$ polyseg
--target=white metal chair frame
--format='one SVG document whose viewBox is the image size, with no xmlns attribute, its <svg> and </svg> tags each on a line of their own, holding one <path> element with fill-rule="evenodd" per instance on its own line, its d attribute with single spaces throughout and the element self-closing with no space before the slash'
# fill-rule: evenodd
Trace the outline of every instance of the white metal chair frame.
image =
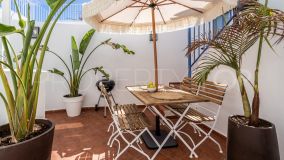
<svg viewBox="0 0 284 160">
<path fill-rule="evenodd" d="M 183 135 L 187 137 L 193 145 L 193 148 L 186 145 L 188 149 L 192 149 L 194 151 L 205 141 L 209 138 L 211 140 L 218 146 L 220 154 L 221 153 L 223 153 L 223 151 L 219 142 L 212 137 L 211 134 L 213 132 L 216 125 L 217 120 L 213 121 L 213 124 L 209 131 L 210 132 L 205 132 L 205 131 L 197 125 L 202 124 L 207 125 L 205 124 L 210 122 L 199 122 L 201 123 L 190 122 L 186 120 L 184 120 L 185 115 L 187 114 L 185 110 L 185 114 L 186 113 L 184 116 L 170 107 L 165 106 L 167 107 L 166 108 L 170 110 L 178 116 L 182 118 L 183 119 L 179 124 L 176 132 Z M 201 139 L 198 143 L 194 142 L 194 141 L 189 134 L 181 130 L 188 126 L 188 125 L 192 127 L 193 128 L 195 133 L 198 133 L 201 138 L 202 134 L 204 134 L 205 135 L 202 140 Z M 198 159 L 198 155 L 196 153 L 191 151 L 190 158 L 193 158 L 194 156 Z M 216 111 L 215 113 L 217 118 L 219 114 L 221 108 L 219 105 L 217 113 Z M 194 104 L 194 107 L 198 107 L 197 106 L 204 108 L 203 107 L 198 105 L 199 104 Z M 189 109 L 193 107 L 193 106 L 189 106 L 191 107 L 186 107 Z M 195 155 L 193 154 L 195 153 Z"/>
<path fill-rule="evenodd" d="M 192 153 L 190 154 L 196 157 L 196 158 L 198 157 L 194 150 L 189 145 L 182 136 L 181 137 L 182 132 L 179 132 L 178 129 L 180 126 L 184 117 L 187 113 L 190 108 L 190 103 L 189 105 L 181 115 L 178 119 L 176 123 L 173 122 L 168 120 L 155 106 L 150 106 L 151 110 L 159 116 L 170 130 L 170 131 L 167 136 L 164 140 L 159 146 L 158 144 L 158 148 L 157 150 L 151 159 L 152 160 L 154 160 L 157 155 L 158 155 L 162 148 L 166 143 L 170 137 L 171 136 L 173 135 L 178 137 L 189 150 Z M 190 139 L 192 138 L 190 137 L 189 137 Z M 194 146 L 194 143 L 193 144 Z"/>
<path fill-rule="evenodd" d="M 184 110 L 188 110 L 181 114 L 171 107 L 167 106 L 165 106 L 165 107 L 181 118 L 185 119 L 185 117 L 184 113 L 187 113 L 190 108 L 197 110 L 200 109 L 204 110 L 209 113 L 213 115 L 214 119 L 215 120 L 209 121 L 205 121 L 195 122 L 188 120 L 182 120 L 179 124 L 176 132 L 184 135 L 188 138 L 190 139 L 191 143 L 193 143 L 193 148 L 190 148 L 186 145 L 188 149 L 192 149 L 194 151 L 191 151 L 190 158 L 193 158 L 194 155 L 197 159 L 198 158 L 197 154 L 194 152 L 198 147 L 208 139 L 212 140 L 218 147 L 220 153 L 223 153 L 221 146 L 218 141 L 214 139 L 211 135 L 215 128 L 219 115 L 221 108 L 221 107 L 227 86 L 228 85 L 213 84 L 215 86 L 221 86 L 225 89 L 222 91 L 223 95 L 217 94 L 214 95 L 212 92 L 220 92 L 217 90 L 212 89 L 208 88 L 205 88 L 199 85 L 194 87 L 198 90 L 193 91 L 198 95 L 202 96 L 209 99 L 214 101 L 208 102 L 213 104 L 218 105 L 218 107 L 217 111 L 214 111 L 210 109 L 206 108 L 198 103 L 191 104 Z M 195 133 L 198 133 L 200 137 L 201 137 L 203 133 L 205 136 L 197 143 L 195 143 L 188 133 L 187 133 L 181 130 L 188 125 L 192 127 L 193 127 Z M 212 127 L 208 127 L 211 129 L 208 132 L 204 131 L 201 127 L 197 126 L 201 124 L 205 125 L 209 123 L 213 123 Z M 218 99 L 213 98 L 212 96 L 219 96 Z M 213 83 L 209 81 L 207 85 L 210 85 Z M 187 78 L 187 80 L 192 80 L 189 78 Z M 206 91 L 207 89 L 208 93 Z"/>
<path fill-rule="evenodd" d="M 153 136 L 151 132 L 149 131 L 148 127 L 141 129 L 134 130 L 122 129 L 118 121 L 118 114 L 120 113 L 117 113 L 112 105 L 104 86 L 102 85 L 104 84 L 100 84 L 101 89 L 103 96 L 104 96 L 111 114 L 113 121 L 109 126 L 108 131 L 108 133 L 112 127 L 112 133 L 108 141 L 108 145 L 111 147 L 112 147 L 115 140 L 118 144 L 118 148 L 117 155 L 114 159 L 117 160 L 121 155 L 127 151 L 127 149 L 132 148 L 143 155 L 148 159 L 153 159 L 143 151 L 139 144 L 139 142 L 142 143 L 142 142 L 140 138 L 146 131 L 148 133 L 156 144 L 157 146 L 161 146 L 160 145 Z M 127 144 L 125 148 L 121 150 L 120 140 L 118 139 L 119 137 Z M 129 134 L 133 136 L 134 137 L 130 142 L 125 136 L 125 134 Z M 135 142 L 138 145 L 136 146 L 135 147 Z"/>
</svg>

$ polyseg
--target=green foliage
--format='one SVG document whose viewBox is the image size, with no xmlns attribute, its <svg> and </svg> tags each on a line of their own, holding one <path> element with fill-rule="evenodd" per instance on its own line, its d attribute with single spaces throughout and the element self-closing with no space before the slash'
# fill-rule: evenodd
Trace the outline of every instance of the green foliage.
<svg viewBox="0 0 284 160">
<path fill-rule="evenodd" d="M 24 29 L 26 25 L 26 22 L 22 19 L 20 11 L 17 3 L 16 0 L 14 0 L 14 2 L 17 12 L 19 20 L 19 22 L 18 23 L 21 28 Z"/>
<path fill-rule="evenodd" d="M 123 45 L 116 43 L 111 42 L 111 38 L 103 42 L 94 48 L 91 52 L 87 54 L 85 53 L 88 47 L 95 32 L 95 30 L 91 29 L 84 35 L 82 41 L 81 39 L 80 48 L 78 52 L 78 47 L 74 36 L 71 37 L 72 56 L 70 54 L 71 66 L 70 68 L 65 61 L 56 53 L 52 51 L 48 51 L 53 54 L 60 59 L 64 66 L 67 70 L 69 75 L 65 76 L 64 72 L 61 71 L 57 69 L 50 70 L 48 71 L 52 73 L 60 76 L 65 80 L 69 87 L 69 96 L 71 97 L 75 97 L 79 96 L 79 89 L 81 82 L 82 78 L 89 72 L 93 70 L 96 75 L 99 72 L 105 77 L 108 79 L 111 76 L 104 70 L 103 66 L 86 69 L 85 68 L 86 64 L 89 60 L 91 56 L 92 55 L 93 55 L 98 48 L 105 45 L 109 46 L 116 50 L 117 50 L 121 49 L 124 53 L 130 55 L 134 55 L 135 53 L 134 51 L 130 50 L 124 45 Z"/>
<path fill-rule="evenodd" d="M 225 27 L 221 34 L 212 40 L 204 39 L 194 42 L 189 48 L 189 53 L 193 53 L 198 48 L 202 46 L 208 46 L 208 53 L 202 58 L 200 63 L 194 72 L 193 79 L 201 84 L 207 80 L 208 76 L 213 70 L 219 66 L 227 66 L 234 70 L 238 81 L 242 98 L 244 113 L 245 117 L 251 120 L 250 124 L 254 126 L 258 126 L 259 112 L 259 91 L 258 87 L 259 71 L 263 43 L 267 42 L 268 46 L 273 49 L 273 46 L 270 41 L 271 37 L 276 37 L 275 44 L 279 44 L 284 38 L 284 12 L 277 10 L 268 8 L 267 5 L 268 1 L 266 0 L 265 5 L 263 5 L 253 0 L 242 0 L 239 11 L 233 21 L 233 24 Z M 258 52 L 255 75 L 255 81 L 253 83 L 243 75 L 241 71 L 242 67 L 242 60 L 247 52 L 247 50 L 258 42 Z M 251 105 L 248 97 L 247 90 L 244 84 L 244 79 L 249 82 L 255 93 L 254 96 L 252 105 Z"/>
<path fill-rule="evenodd" d="M 0 35 L 1 37 L 16 33 L 20 33 L 22 31 L 15 28 L 17 27 L 7 25 L 0 23 Z"/>
<path fill-rule="evenodd" d="M 268 7 L 268 0 L 266 0 L 264 5 L 252 0 L 246 1 L 242 0 L 243 7 L 239 14 L 238 18 L 245 26 L 251 36 L 258 35 L 259 37 L 258 49 L 256 61 L 253 89 L 254 93 L 252 105 L 252 113 L 250 119 L 250 124 L 254 126 L 258 126 L 259 122 L 260 99 L 259 82 L 259 73 L 262 55 L 263 48 L 263 44 L 266 42 L 270 48 L 274 51 L 273 47 L 271 44 L 271 38 L 275 37 L 276 41 L 275 40 L 274 44 L 278 44 L 283 41 L 284 37 L 284 12 L 276 9 L 272 9 Z"/>
<path fill-rule="evenodd" d="M 51 9 L 53 9 L 60 3 L 61 3 L 62 0 L 46 0 L 46 2 Z M 67 0 L 63 0 L 64 2 Z"/>
<path fill-rule="evenodd" d="M 73 35 L 71 39 L 72 55 L 72 62 L 74 70 L 74 71 L 78 70 L 80 66 L 79 53 L 76 41 L 74 36 Z"/>
<path fill-rule="evenodd" d="M 12 140 L 15 144 L 28 136 L 33 132 L 37 109 L 38 97 L 40 81 L 40 77 L 46 49 L 53 30 L 58 20 L 62 14 L 75 0 L 73 0 L 61 9 L 60 9 L 65 1 L 66 0 L 58 0 L 54 5 L 47 19 L 44 23 L 38 37 L 35 41 L 31 41 L 32 33 L 35 23 L 32 19 L 31 21 L 29 15 L 27 21 L 23 20 L 19 11 L 17 2 L 15 1 L 17 13 L 18 16 L 20 29 L 17 29 L 16 27 L 3 24 L 0 24 L 0 34 L 5 54 L 6 60 L 0 60 L 0 75 L 5 93 L 6 94 L 0 93 L 1 100 L 2 99 L 5 105 L 11 133 Z M 13 46 L 6 37 L 12 34 L 18 34 L 22 36 L 23 44 L 23 48 L 16 53 Z M 3 66 L 7 67 L 10 71 L 10 75 L 13 83 L 9 83 L 8 77 L 5 73 Z M 41 43 L 44 44 L 40 50 Z M 38 68 L 34 68 L 35 64 Z M 29 5 L 28 10 L 29 12 Z"/>
<path fill-rule="evenodd" d="M 92 29 L 88 31 L 84 36 L 80 44 L 79 50 L 80 54 L 84 54 L 86 51 L 87 47 L 88 47 L 91 40 L 93 36 L 96 31 L 95 29 Z"/>
<path fill-rule="evenodd" d="M 102 77 L 106 77 L 104 78 L 108 79 L 110 78 L 110 75 L 106 72 L 103 70 L 103 66 L 98 67 L 94 68 L 93 67 L 93 71 L 95 72 L 96 75 L 98 71 L 104 76 Z"/>
<path fill-rule="evenodd" d="M 54 74 L 56 74 L 60 76 L 64 76 L 64 72 L 61 71 L 55 68 L 52 70 L 50 70 L 48 71 Z"/>
</svg>

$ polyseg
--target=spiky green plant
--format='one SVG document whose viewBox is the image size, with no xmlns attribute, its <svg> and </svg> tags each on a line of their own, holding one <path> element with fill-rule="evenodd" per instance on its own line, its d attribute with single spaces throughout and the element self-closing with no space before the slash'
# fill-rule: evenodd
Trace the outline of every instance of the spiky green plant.
<svg viewBox="0 0 284 160">
<path fill-rule="evenodd" d="M 46 0 L 51 10 L 51 11 L 42 27 L 38 37 L 32 42 L 32 33 L 35 26 L 35 21 L 30 19 L 30 6 L 28 6 L 28 11 L 27 22 L 22 17 L 16 0 L 14 0 L 19 19 L 19 28 L 10 25 L 0 24 L 0 34 L 5 54 L 6 60 L 0 60 L 0 74 L 5 93 L 6 94 L 0 93 L 0 95 L 5 105 L 12 138 L 12 142 L 17 143 L 33 132 L 37 108 L 41 72 L 47 46 L 55 26 L 58 20 L 62 14 L 75 0 L 68 1 L 68 2 L 63 8 L 63 4 L 67 2 L 67 0 Z M 14 50 L 13 45 L 9 41 L 7 36 L 8 36 L 13 34 L 17 34 L 21 36 L 23 43 L 23 48 L 19 53 Z M 10 75 L 6 75 L 3 66 L 7 67 L 10 71 Z M 9 76 L 11 77 L 12 83 L 8 83 Z M 43 47 L 40 49 L 41 44 Z"/>
<path fill-rule="evenodd" d="M 259 37 L 257 56 L 254 77 L 254 81 L 253 85 L 254 95 L 252 105 L 252 113 L 250 117 L 250 121 L 251 125 L 257 126 L 259 122 L 260 96 L 259 95 L 260 91 L 259 90 L 259 72 L 261 61 L 263 46 L 265 42 L 273 51 L 273 45 L 271 44 L 272 40 L 271 38 L 277 37 L 273 44 L 278 44 L 283 41 L 284 35 L 284 12 L 276 9 L 272 9 L 268 7 L 268 0 L 265 0 L 264 5 L 259 3 L 254 0 L 241 0 L 242 7 L 238 17 L 239 21 L 243 23 L 248 31 L 250 35 L 258 35 Z"/>
<path fill-rule="evenodd" d="M 259 122 L 259 86 L 258 82 L 259 76 L 259 70 L 263 45 L 265 41 L 273 50 L 273 45 L 271 45 L 271 37 L 277 36 L 275 43 L 280 43 L 284 37 L 284 12 L 275 9 L 271 9 L 267 7 L 268 0 L 266 0 L 265 5 L 263 5 L 254 0 L 243 0 L 240 4 L 239 9 L 232 25 L 226 26 L 220 34 L 212 40 L 206 39 L 198 40 L 191 45 L 189 49 L 189 53 L 202 46 L 207 45 L 209 49 L 207 54 L 201 59 L 201 62 L 194 72 L 193 79 L 199 83 L 203 83 L 211 72 L 217 67 L 223 65 L 232 68 L 236 73 L 236 74 L 240 89 L 245 117 L 250 121 L 249 125 L 258 126 Z M 255 81 L 253 83 L 242 74 L 242 60 L 248 49 L 257 43 L 255 42 L 259 42 L 257 60 L 255 74 Z M 251 105 L 248 97 L 247 90 L 244 84 L 244 79 L 248 81 L 254 91 L 254 97 Z"/>
<path fill-rule="evenodd" d="M 132 55 L 136 53 L 130 50 L 124 45 L 123 45 L 116 43 L 111 42 L 110 39 L 107 40 L 101 43 L 97 46 L 89 53 L 85 53 L 96 30 L 92 29 L 91 28 L 84 36 L 80 43 L 79 47 L 78 48 L 77 43 L 74 36 L 73 35 L 71 39 L 72 53 L 70 56 L 71 65 L 72 66 L 68 67 L 67 62 L 64 61 L 58 54 L 54 52 L 49 50 L 49 52 L 53 53 L 55 56 L 59 58 L 67 70 L 68 71 L 68 75 L 66 77 L 64 72 L 59 70 L 55 68 L 48 71 L 54 74 L 58 75 L 64 79 L 68 85 L 69 89 L 69 97 L 76 97 L 80 95 L 79 93 L 79 89 L 81 82 L 82 79 L 88 72 L 93 71 L 96 73 L 99 72 L 104 75 L 107 79 L 109 78 L 109 74 L 104 71 L 103 66 L 86 69 L 85 68 L 88 61 L 98 48 L 105 45 L 111 46 L 114 50 L 122 49 L 123 52 L 129 55 Z"/>
</svg>

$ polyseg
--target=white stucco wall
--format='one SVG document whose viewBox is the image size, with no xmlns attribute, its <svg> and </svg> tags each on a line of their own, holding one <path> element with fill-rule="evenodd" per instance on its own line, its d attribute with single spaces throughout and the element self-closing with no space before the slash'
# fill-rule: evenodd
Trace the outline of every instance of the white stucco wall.
<svg viewBox="0 0 284 160">
<path fill-rule="evenodd" d="M 87 52 L 94 48 L 97 44 L 111 37 L 113 42 L 124 44 L 136 52 L 136 55 L 126 55 L 119 51 L 115 51 L 107 46 L 101 47 L 91 58 L 87 66 L 89 67 L 102 66 L 110 73 L 112 79 L 116 81 L 117 85 L 113 93 L 116 99 L 120 103 L 138 103 L 133 96 L 131 96 L 125 89 L 125 85 L 146 84 L 150 81 L 154 81 L 153 62 L 153 57 L 152 42 L 149 41 L 149 35 L 132 35 L 106 34 L 96 33 Z M 159 34 L 158 49 L 160 82 L 165 84 L 171 81 L 176 81 L 180 80 L 187 75 L 187 62 L 184 49 L 187 43 L 187 30 L 179 31 L 178 32 Z M 79 43 L 84 33 L 90 29 L 86 24 L 58 24 L 54 31 L 54 35 L 49 44 L 49 48 L 61 55 L 64 59 L 68 59 L 71 51 L 70 46 L 71 41 L 70 39 L 71 35 L 74 35 Z M 55 110 L 64 108 L 61 97 L 68 92 L 67 87 L 62 79 L 54 75 L 50 74 L 47 84 L 46 105 L 46 110 Z M 101 78 L 101 74 L 96 76 L 91 72 L 83 81 L 81 87 L 81 93 L 85 95 L 84 106 L 90 107 L 94 106 L 97 101 L 99 94 L 95 86 L 96 81 Z M 52 55 L 47 55 L 44 67 L 46 69 L 50 69 L 54 67 L 61 69 L 63 67 L 58 59 Z"/>
</svg>

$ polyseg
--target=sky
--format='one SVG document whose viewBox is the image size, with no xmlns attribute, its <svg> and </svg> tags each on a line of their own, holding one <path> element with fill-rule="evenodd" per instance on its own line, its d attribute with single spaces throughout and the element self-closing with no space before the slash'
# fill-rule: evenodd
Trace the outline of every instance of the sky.
<svg viewBox="0 0 284 160">
<path fill-rule="evenodd" d="M 37 3 L 46 4 L 45 0 L 26 0 L 32 3 Z M 89 0 L 77 0 L 73 3 L 78 4 L 80 4 L 91 1 Z"/>
</svg>

